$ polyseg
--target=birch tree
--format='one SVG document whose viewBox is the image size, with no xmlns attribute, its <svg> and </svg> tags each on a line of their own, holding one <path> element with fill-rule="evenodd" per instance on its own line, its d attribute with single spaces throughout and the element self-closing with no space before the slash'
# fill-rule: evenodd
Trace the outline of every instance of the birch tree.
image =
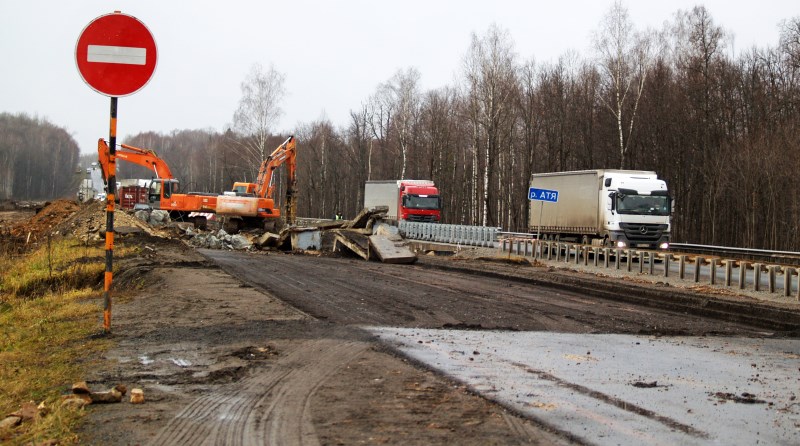
<svg viewBox="0 0 800 446">
<path fill-rule="evenodd" d="M 240 144 L 250 162 L 250 167 L 253 172 L 257 172 L 259 167 L 271 151 L 268 145 L 268 140 L 273 131 L 274 126 L 282 114 L 281 102 L 285 95 L 285 75 L 277 71 L 272 65 L 266 70 L 259 64 L 254 64 L 245 79 L 241 84 L 242 95 L 237 109 L 234 114 L 233 120 L 234 128 L 238 134 Z"/>
<path fill-rule="evenodd" d="M 501 142 L 501 131 L 508 128 L 509 120 L 513 118 L 514 106 L 513 100 L 516 93 L 516 56 L 513 50 L 513 43 L 507 31 L 493 24 L 482 39 L 473 33 L 471 44 L 464 62 L 464 70 L 469 108 L 469 118 L 472 122 L 474 151 L 473 164 L 473 183 L 476 199 L 472 206 L 481 206 L 479 224 L 490 225 L 495 223 L 497 217 L 492 211 L 496 208 L 490 192 L 499 193 L 490 187 L 494 178 Z M 483 160 L 479 168 L 478 153 L 482 149 Z M 477 197 L 477 184 L 481 184 L 481 196 Z"/>
<path fill-rule="evenodd" d="M 597 54 L 597 63 L 602 74 L 599 101 L 613 115 L 617 128 L 620 169 L 625 168 L 627 154 L 636 119 L 636 115 L 649 70 L 655 59 L 655 46 L 651 32 L 637 33 L 634 29 L 627 10 L 618 0 L 601 21 L 600 28 L 595 37 L 595 50 Z"/>
</svg>

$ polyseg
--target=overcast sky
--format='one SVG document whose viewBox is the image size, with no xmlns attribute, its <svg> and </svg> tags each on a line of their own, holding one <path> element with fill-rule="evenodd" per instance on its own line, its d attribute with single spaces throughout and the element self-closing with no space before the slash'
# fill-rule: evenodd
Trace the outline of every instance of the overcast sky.
<svg viewBox="0 0 800 446">
<path fill-rule="evenodd" d="M 286 75 L 287 96 L 283 104 L 284 114 L 275 131 L 290 132 L 298 125 L 326 117 L 339 127 L 347 124 L 350 109 L 355 109 L 398 70 L 413 67 L 420 71 L 423 90 L 453 84 L 473 32 L 483 35 L 492 23 L 509 31 L 520 59 L 534 58 L 539 62 L 553 61 L 571 49 L 586 57 L 591 54 L 591 36 L 614 0 L 549 1 L 459 0 L 394 0 L 245 1 L 83 0 L 0 0 L 0 112 L 23 112 L 45 118 L 71 132 L 85 154 L 95 150 L 97 138 L 108 137 L 109 99 L 90 89 L 82 80 L 75 65 L 75 45 L 82 29 L 96 17 L 118 10 L 138 18 L 150 29 L 158 45 L 158 65 L 150 83 L 134 95 L 119 99 L 118 135 L 121 139 L 146 130 L 169 132 L 176 129 L 211 129 L 223 131 L 230 123 L 240 97 L 240 84 L 254 63 L 273 66 Z M 630 0 L 625 3 L 636 28 L 660 27 L 680 9 L 687 10 L 700 3 L 706 6 L 715 22 L 734 35 L 733 52 L 778 44 L 778 22 L 800 15 L 798 0 L 704 0 Z"/>
</svg>

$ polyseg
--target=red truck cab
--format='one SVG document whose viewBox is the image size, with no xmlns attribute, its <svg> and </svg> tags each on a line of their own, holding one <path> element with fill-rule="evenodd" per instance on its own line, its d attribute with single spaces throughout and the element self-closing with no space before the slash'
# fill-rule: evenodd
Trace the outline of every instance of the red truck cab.
<svg viewBox="0 0 800 446">
<path fill-rule="evenodd" d="M 403 220 L 421 222 L 439 223 L 441 219 L 441 201 L 438 190 L 432 181 L 420 180 L 402 180 L 399 185 L 399 190 L 398 217 Z"/>
</svg>

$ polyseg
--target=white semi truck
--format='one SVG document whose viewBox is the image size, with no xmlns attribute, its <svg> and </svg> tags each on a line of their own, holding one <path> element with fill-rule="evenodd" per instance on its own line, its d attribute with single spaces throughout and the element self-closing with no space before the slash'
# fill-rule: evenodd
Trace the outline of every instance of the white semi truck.
<svg viewBox="0 0 800 446">
<path fill-rule="evenodd" d="M 666 249 L 670 240 L 672 201 L 665 182 L 657 177 L 656 172 L 644 171 L 600 169 L 591 170 L 532 174 L 530 188 L 558 192 L 557 201 L 531 200 L 529 214 L 529 230 L 546 240 L 572 240 L 587 244 L 621 247 L 641 247 Z"/>
</svg>

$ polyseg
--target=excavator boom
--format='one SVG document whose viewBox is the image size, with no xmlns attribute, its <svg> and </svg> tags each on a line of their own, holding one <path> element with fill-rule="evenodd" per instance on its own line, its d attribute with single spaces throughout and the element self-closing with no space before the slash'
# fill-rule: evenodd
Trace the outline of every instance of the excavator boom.
<svg viewBox="0 0 800 446">
<path fill-rule="evenodd" d="M 172 179 L 174 178 L 167 164 L 152 150 L 143 149 L 125 144 L 121 144 L 119 149 L 115 151 L 116 158 L 122 160 L 146 167 L 154 171 L 157 178 L 164 179 Z M 109 149 L 107 144 L 103 139 L 99 139 L 98 144 L 98 159 L 103 171 L 104 178 L 108 170 L 109 154 Z"/>
</svg>

